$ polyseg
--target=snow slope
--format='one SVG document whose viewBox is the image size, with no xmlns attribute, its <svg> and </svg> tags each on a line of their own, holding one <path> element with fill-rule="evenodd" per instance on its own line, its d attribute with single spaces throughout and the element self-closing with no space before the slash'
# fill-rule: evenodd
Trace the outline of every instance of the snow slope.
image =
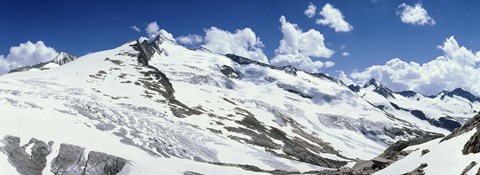
<svg viewBox="0 0 480 175">
<path fill-rule="evenodd" d="M 379 108 L 380 108 L 392 114 L 401 119 L 409 122 L 413 124 L 418 128 L 424 130 L 438 133 L 447 134 L 452 130 L 458 127 L 477 113 L 480 109 L 480 101 L 470 101 L 464 97 L 456 95 L 445 95 L 446 91 L 442 92 L 435 96 L 427 96 L 411 91 L 393 92 L 376 80 L 373 79 L 357 92 L 360 96 Z"/>
<path fill-rule="evenodd" d="M 47 142 L 53 141 L 44 174 L 51 173 L 54 159 L 59 153 L 61 143 L 84 147 L 87 151 L 97 151 L 125 159 L 129 162 L 121 170 L 120 174 L 187 174 L 192 172 L 206 174 L 244 174 L 282 172 L 300 172 L 329 170 L 351 165 L 358 159 L 368 159 L 374 157 L 395 141 L 429 134 L 410 122 L 402 120 L 373 106 L 340 82 L 323 74 L 309 74 L 290 67 L 275 67 L 232 55 L 227 56 L 215 54 L 205 50 L 190 50 L 178 45 L 162 36 L 150 40 L 130 42 L 114 49 L 89 54 L 54 69 L 13 73 L 0 77 L 0 137 L 11 136 L 20 137 L 22 146 L 32 138 Z M 10 157 L 0 153 L 0 168 L 13 172 L 13 168 L 9 164 Z M 4 142 L 4 153 L 8 145 Z"/>
<path fill-rule="evenodd" d="M 474 175 L 480 173 L 480 166 L 478 163 L 480 157 L 478 147 L 479 122 L 480 116 L 477 115 L 464 126 L 446 137 L 433 140 L 419 145 L 415 145 L 405 148 L 404 151 L 412 152 L 411 153 L 382 170 L 375 173 L 377 175 L 382 175 L 401 174 L 414 171 L 423 164 L 424 168 L 420 168 L 422 173 L 429 175 L 443 174 L 447 175 L 468 174 Z"/>
</svg>

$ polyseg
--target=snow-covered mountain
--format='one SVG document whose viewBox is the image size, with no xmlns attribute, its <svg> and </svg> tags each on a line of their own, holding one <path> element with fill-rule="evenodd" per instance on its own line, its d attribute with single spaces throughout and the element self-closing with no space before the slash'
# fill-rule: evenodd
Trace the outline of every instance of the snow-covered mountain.
<svg viewBox="0 0 480 175">
<path fill-rule="evenodd" d="M 10 71 L 9 72 L 9 73 L 22 72 L 31 71 L 46 70 L 50 69 L 55 68 L 68 63 L 77 59 L 78 57 L 75 56 L 64 52 L 61 52 L 50 61 L 33 65 L 34 66 L 27 66 L 14 69 Z"/>
<path fill-rule="evenodd" d="M 0 135 L 3 139 L 0 156 L 0 169 L 8 174 L 199 174 L 325 173 L 332 173 L 340 168 L 351 167 L 360 160 L 367 160 L 376 157 L 392 144 L 400 140 L 428 137 L 441 133 L 448 134 L 448 130 L 415 116 L 412 111 L 418 110 L 434 121 L 448 120 L 454 122 L 469 118 L 479 101 L 469 102 L 473 107 L 464 107 L 465 95 L 459 96 L 459 92 L 431 98 L 418 94 L 408 97 L 392 92 L 374 80 L 355 93 L 339 80 L 322 73 L 313 74 L 304 72 L 290 66 L 277 67 L 232 54 L 220 55 L 204 49 L 187 49 L 161 35 L 155 38 L 130 42 L 113 49 L 89 54 L 76 59 L 65 54 L 48 62 L 59 64 L 55 69 L 37 68 L 44 71 L 22 71 L 0 76 Z"/>
<path fill-rule="evenodd" d="M 425 96 L 417 92 L 411 91 L 394 92 L 374 79 L 372 79 L 362 87 L 351 85 L 348 87 L 353 91 L 378 108 L 386 111 L 401 119 L 411 123 L 423 130 L 446 134 L 462 125 L 467 120 L 480 111 L 480 102 L 479 98 L 468 92 L 459 88 L 450 92 L 446 91 L 443 91 L 436 95 L 432 96 Z"/>
<path fill-rule="evenodd" d="M 375 173 L 377 175 L 406 174 L 451 174 L 474 175 L 480 174 L 480 167 L 478 154 L 480 150 L 479 142 L 480 144 L 480 114 L 477 114 L 464 125 L 448 135 L 444 137 L 440 137 L 426 142 L 408 142 L 398 143 L 388 151 L 390 159 L 384 159 L 389 165 L 385 168 Z M 387 157 L 387 154 L 383 154 L 383 157 Z"/>
</svg>

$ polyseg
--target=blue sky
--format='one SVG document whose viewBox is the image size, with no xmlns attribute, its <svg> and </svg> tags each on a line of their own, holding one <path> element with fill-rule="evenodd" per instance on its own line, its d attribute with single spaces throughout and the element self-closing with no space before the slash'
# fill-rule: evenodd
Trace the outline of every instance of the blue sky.
<svg viewBox="0 0 480 175">
<path fill-rule="evenodd" d="M 29 41 L 43 41 L 46 45 L 54 48 L 58 51 L 64 51 L 78 55 L 113 48 L 123 43 L 147 35 L 143 31 L 149 22 L 156 21 L 160 27 L 177 36 L 192 34 L 205 35 L 204 30 L 213 26 L 223 30 L 233 32 L 237 29 L 251 28 L 264 44 L 263 51 L 270 60 L 275 56 L 274 52 L 278 47 L 283 35 L 280 29 L 279 17 L 283 15 L 291 23 L 296 24 L 305 31 L 312 28 L 324 35 L 326 47 L 336 52 L 329 58 L 312 58 L 324 61 L 329 60 L 335 62 L 335 66 L 321 70 L 334 75 L 339 69 L 349 74 L 356 70 L 363 70 L 372 65 L 382 65 L 389 60 L 397 57 L 407 62 L 425 63 L 442 55 L 443 51 L 435 47 L 443 44 L 447 37 L 454 36 L 460 45 L 472 50 L 480 50 L 480 26 L 478 22 L 480 15 L 480 1 L 461 1 L 439 0 L 424 1 L 350 0 L 321 1 L 315 0 L 254 0 L 236 1 L 202 0 L 150 1 L 145 0 L 93 1 L 54 0 L 48 1 L 12 1 L 0 0 L 0 54 L 7 55 L 10 47 Z M 345 19 L 354 29 L 348 32 L 337 32 L 332 28 L 314 23 L 319 15 L 309 18 L 303 14 L 310 2 L 317 6 L 317 14 L 327 2 L 340 10 Z M 412 6 L 420 2 L 423 8 L 428 11 L 428 15 L 436 21 L 435 25 L 415 25 L 403 23 L 397 13 L 402 2 Z M 129 28 L 134 25 L 138 26 L 143 32 L 138 32 Z M 351 56 L 345 57 L 340 54 L 347 51 Z M 346 46 L 342 51 L 341 44 Z"/>
</svg>

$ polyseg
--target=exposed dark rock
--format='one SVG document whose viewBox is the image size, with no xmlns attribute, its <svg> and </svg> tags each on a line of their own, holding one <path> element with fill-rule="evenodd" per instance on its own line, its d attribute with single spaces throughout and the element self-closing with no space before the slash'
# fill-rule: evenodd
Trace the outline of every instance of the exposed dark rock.
<svg viewBox="0 0 480 175">
<path fill-rule="evenodd" d="M 221 70 L 220 70 L 222 73 L 223 74 L 229 78 L 239 78 L 239 76 L 240 74 L 231 67 L 226 65 L 222 65 Z"/>
<path fill-rule="evenodd" d="M 478 128 L 480 125 L 480 114 L 478 114 L 476 115 L 465 123 L 464 125 L 458 128 L 457 128 L 451 133 L 442 139 L 440 142 L 442 142 L 451 138 L 458 136 L 462 134 L 470 131 L 475 128 Z"/>
<path fill-rule="evenodd" d="M 466 155 L 471 153 L 475 154 L 480 152 L 480 128 L 478 125 L 477 127 L 477 132 L 470 137 L 470 138 L 464 146 L 463 150 L 462 151 L 463 154 Z"/>
<path fill-rule="evenodd" d="M 360 161 L 351 168 L 342 170 L 338 174 L 345 175 L 349 175 L 353 174 L 358 175 L 369 175 L 386 167 L 392 163 L 408 155 L 410 153 L 402 150 L 406 148 L 413 145 L 418 145 L 444 136 L 436 133 L 436 135 L 431 135 L 420 138 L 414 139 L 407 141 L 399 141 L 393 144 L 389 147 L 381 154 L 375 158 L 371 160 L 364 161 Z M 411 172 L 417 172 L 417 170 L 422 170 L 422 172 L 424 167 L 420 169 L 417 169 Z"/>
<path fill-rule="evenodd" d="M 288 66 L 280 67 L 275 66 L 248 59 L 248 58 L 243 57 L 233 54 L 226 54 L 225 56 L 231 59 L 237 63 L 240 64 L 245 65 L 250 64 L 254 64 L 265 67 L 272 68 L 270 69 L 282 70 L 289 74 L 294 75 L 296 75 L 299 70 L 292 66 Z M 332 81 L 333 82 L 347 86 L 343 83 L 343 82 L 337 79 L 327 75 L 323 73 L 312 73 L 304 72 L 315 77 Z"/>
<path fill-rule="evenodd" d="M 347 87 L 354 92 L 359 92 L 361 87 L 358 85 L 357 85 L 352 84 Z"/>
<path fill-rule="evenodd" d="M 411 110 L 410 113 L 416 117 L 422 120 L 428 121 L 431 124 L 438 127 L 448 129 L 446 130 L 452 131 L 457 128 L 461 126 L 460 122 L 456 121 L 454 118 L 450 117 L 441 117 L 437 120 L 428 118 L 422 111 L 418 110 Z"/>
<path fill-rule="evenodd" d="M 288 74 L 296 76 L 297 74 L 298 69 L 295 68 L 295 67 L 288 65 L 290 66 L 286 66 L 281 69 Z"/>
<path fill-rule="evenodd" d="M 161 54 L 163 52 L 162 51 L 159 47 L 159 45 L 165 41 L 165 39 L 162 35 L 158 35 L 152 40 L 145 40 L 140 43 L 139 41 L 132 45 L 135 50 L 139 52 L 137 56 L 137 60 L 140 64 L 145 65 L 149 65 L 149 62 L 155 53 Z"/>
<path fill-rule="evenodd" d="M 457 88 L 450 92 L 446 91 L 441 91 L 443 92 L 441 98 L 442 99 L 446 96 L 452 97 L 454 96 L 458 96 L 466 99 L 473 103 L 474 102 L 480 102 L 480 98 L 474 95 L 469 92 L 464 90 L 461 88 Z"/>
<path fill-rule="evenodd" d="M 26 175 L 42 175 L 42 170 L 46 167 L 47 161 L 46 157 L 51 153 L 51 148 L 54 143 L 50 141 L 48 144 L 42 141 L 37 140 L 33 138 L 29 141 L 26 145 L 20 146 L 20 138 L 11 136 L 6 136 L 3 140 L 5 146 L 0 149 L 8 156 L 8 160 L 11 164 L 16 169 L 19 174 Z M 26 152 L 26 148 L 33 143 L 33 145 L 31 149 L 30 154 Z"/>
<path fill-rule="evenodd" d="M 318 139 L 312 139 L 313 136 L 307 137 L 308 134 L 300 130 L 300 128 L 295 125 L 297 130 L 295 132 L 318 145 L 313 145 L 303 139 L 296 137 L 292 138 L 288 137 L 283 131 L 275 127 L 267 128 L 259 121 L 255 117 L 255 116 L 248 111 L 240 108 L 236 108 L 237 115 L 245 116 L 242 120 L 236 122 L 246 127 L 247 128 L 224 127 L 230 132 L 240 133 L 251 137 L 251 139 L 247 139 L 233 136 L 229 136 L 230 138 L 254 145 L 265 147 L 268 150 L 282 149 L 284 154 L 278 155 L 283 157 L 321 166 L 333 168 L 338 168 L 343 166 L 348 162 L 328 159 L 320 156 L 317 154 L 326 152 L 331 153 L 338 153 L 328 144 Z M 283 146 L 275 143 L 272 139 L 279 140 L 284 143 Z M 277 153 L 270 151 L 275 154 Z"/>
<path fill-rule="evenodd" d="M 379 82 L 374 79 L 371 79 L 370 81 L 365 84 L 363 88 L 366 88 L 370 86 L 374 86 L 376 88 L 373 91 L 387 98 L 391 97 L 392 98 L 396 98 L 393 95 L 393 91 L 392 91 L 388 88 L 384 86 Z"/>
<path fill-rule="evenodd" d="M 88 159 L 85 168 L 84 175 L 115 175 L 120 172 L 127 163 L 128 163 L 127 160 L 117 157 L 103 153 L 94 151 L 91 151 L 88 156 Z"/>
<path fill-rule="evenodd" d="M 424 168 L 428 166 L 428 164 L 427 163 L 424 163 L 420 164 L 420 166 L 410 172 L 403 174 L 404 175 L 425 175 L 424 170 Z"/>
<path fill-rule="evenodd" d="M 466 175 L 473 167 L 477 165 L 477 162 L 473 161 L 467 166 L 466 166 L 460 175 Z"/>
<path fill-rule="evenodd" d="M 391 105 L 397 110 L 410 111 L 410 110 L 400 107 L 394 103 L 390 102 Z"/>
<path fill-rule="evenodd" d="M 412 90 L 408 90 L 406 91 L 396 92 L 396 93 L 401 95 L 405 97 L 413 97 L 418 94 L 416 93 L 418 92 L 410 91 Z"/>
<path fill-rule="evenodd" d="M 51 172 L 56 175 L 79 175 L 83 173 L 84 172 L 83 168 L 84 168 L 86 162 L 84 154 L 84 148 L 77 146 L 65 144 L 61 144 L 60 149 L 58 154 L 53 160 L 51 164 Z"/>
<path fill-rule="evenodd" d="M 423 149 L 421 153 L 421 157 L 422 156 L 430 152 L 430 150 L 428 149 Z"/>
</svg>

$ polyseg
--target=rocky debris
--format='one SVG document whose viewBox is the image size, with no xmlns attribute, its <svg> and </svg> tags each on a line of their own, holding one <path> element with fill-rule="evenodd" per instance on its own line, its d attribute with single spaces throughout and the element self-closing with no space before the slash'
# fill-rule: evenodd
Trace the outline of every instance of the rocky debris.
<svg viewBox="0 0 480 175">
<path fill-rule="evenodd" d="M 84 152 L 85 148 L 84 148 L 77 146 L 66 144 L 61 144 L 60 147 L 58 155 L 54 158 L 51 164 L 51 167 L 50 172 L 51 172 L 55 175 L 78 175 L 83 173 L 84 171 L 86 161 L 85 159 Z"/>
<path fill-rule="evenodd" d="M 473 161 L 469 164 L 469 165 L 465 167 L 466 168 L 462 171 L 461 175 L 466 175 L 473 167 L 477 165 L 477 162 Z"/>
<path fill-rule="evenodd" d="M 424 168 L 428 166 L 428 164 L 426 163 L 422 163 L 420 166 L 410 172 L 403 174 L 404 175 L 425 175 L 424 170 Z"/>
<path fill-rule="evenodd" d="M 423 149 L 421 153 L 421 157 L 422 156 L 430 152 L 430 150 L 428 149 Z"/>
<path fill-rule="evenodd" d="M 230 132 L 234 132 L 250 136 L 251 139 L 249 139 L 233 136 L 228 136 L 232 139 L 244 142 L 246 143 L 263 147 L 270 152 L 286 158 L 321 166 L 333 168 L 339 168 L 346 165 L 347 161 L 341 161 L 333 160 L 319 156 L 320 153 L 330 153 L 340 155 L 330 145 L 317 139 L 311 139 L 315 136 L 306 137 L 305 135 L 309 135 L 302 130 L 296 124 L 289 120 L 290 125 L 295 125 L 296 130 L 295 132 L 305 138 L 293 137 L 288 137 L 284 132 L 277 128 L 273 127 L 265 127 L 265 125 L 256 119 L 254 115 L 245 109 L 236 108 L 237 115 L 245 117 L 241 120 L 235 122 L 245 127 L 225 127 L 226 130 Z M 274 139 L 284 143 L 282 145 L 278 144 L 272 140 Z M 283 154 L 276 153 L 274 150 L 281 150 Z M 316 144 L 312 144 L 304 140 L 306 139 Z"/>
<path fill-rule="evenodd" d="M 42 141 L 33 138 L 26 144 L 20 147 L 20 137 L 6 136 L 3 140 L 4 146 L 0 148 L 0 150 L 8 156 L 8 160 L 11 164 L 16 169 L 19 174 L 26 175 L 42 175 L 42 170 L 46 167 L 47 161 L 46 157 L 50 154 L 52 150 L 51 150 L 53 143 L 51 140 L 48 144 Z M 30 154 L 26 152 L 26 148 L 33 144 L 31 148 Z"/>
<path fill-rule="evenodd" d="M 399 141 L 393 144 L 388 148 L 381 154 L 375 158 L 371 160 L 364 161 L 360 161 L 351 168 L 348 168 L 340 171 L 336 174 L 343 175 L 351 174 L 362 175 L 368 175 L 385 168 L 389 165 L 402 158 L 410 154 L 410 151 L 404 151 L 404 149 L 410 146 L 414 145 L 418 145 L 438 138 L 443 137 L 443 135 L 437 134 L 435 135 L 431 135 L 407 141 Z M 417 173 L 421 171 L 423 172 L 423 168 L 419 168 L 409 173 Z M 423 153 L 425 150 L 421 152 Z"/>
<path fill-rule="evenodd" d="M 127 160 L 117 157 L 103 153 L 94 151 L 91 151 L 88 156 L 88 157 L 85 168 L 84 175 L 115 175 L 120 172 L 127 163 L 128 163 Z"/>
</svg>

